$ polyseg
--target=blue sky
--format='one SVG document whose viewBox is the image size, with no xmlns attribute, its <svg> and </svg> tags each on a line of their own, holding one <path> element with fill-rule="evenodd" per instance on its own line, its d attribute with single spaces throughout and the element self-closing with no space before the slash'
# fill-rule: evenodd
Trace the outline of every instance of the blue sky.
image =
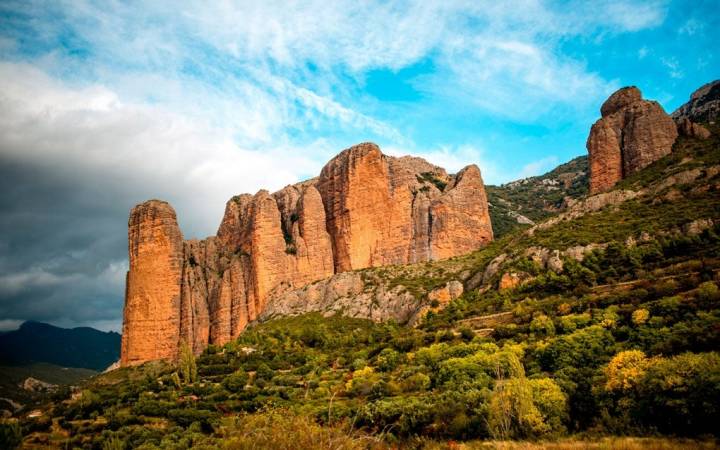
<svg viewBox="0 0 720 450">
<path fill-rule="evenodd" d="M 84 323 L 107 328 L 117 327 L 126 264 L 124 227 L 128 209 L 147 198 L 160 197 L 175 205 L 186 238 L 214 234 L 227 199 L 236 193 L 273 189 L 317 174 L 327 160 L 347 146 L 364 141 L 376 141 L 387 154 L 417 154 L 454 172 L 469 163 L 479 164 L 486 182 L 496 184 L 540 173 L 585 152 L 585 139 L 604 99 L 620 86 L 637 85 L 648 99 L 657 99 L 669 113 L 687 100 L 693 90 L 719 76 L 720 9 L 716 1 L 430 1 L 408 2 L 306 1 L 174 2 L 4 1 L 0 5 L 0 159 L 19 181 L 2 195 L 4 237 L 0 241 L 0 327 L 29 318 L 49 320 L 40 300 L 53 287 L 54 303 L 95 302 L 100 310 L 110 303 L 107 313 L 81 318 L 53 310 L 58 324 Z M 43 225 L 62 229 L 61 239 L 42 236 Z M 54 293 L 62 287 L 81 285 L 64 294 Z"/>
</svg>

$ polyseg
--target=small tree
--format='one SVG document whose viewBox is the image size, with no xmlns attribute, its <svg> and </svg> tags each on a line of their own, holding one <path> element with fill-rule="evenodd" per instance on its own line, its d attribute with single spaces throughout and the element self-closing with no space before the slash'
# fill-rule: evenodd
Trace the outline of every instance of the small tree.
<svg viewBox="0 0 720 450">
<path fill-rule="evenodd" d="M 183 341 L 180 348 L 179 369 L 185 383 L 193 383 L 197 381 L 198 371 L 195 356 L 187 341 Z"/>
</svg>

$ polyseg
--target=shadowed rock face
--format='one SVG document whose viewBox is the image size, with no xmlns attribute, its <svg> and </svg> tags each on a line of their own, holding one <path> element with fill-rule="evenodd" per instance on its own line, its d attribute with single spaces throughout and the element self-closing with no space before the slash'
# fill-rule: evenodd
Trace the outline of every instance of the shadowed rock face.
<svg viewBox="0 0 720 450">
<path fill-rule="evenodd" d="M 689 101 L 677 109 L 671 116 L 678 122 L 682 119 L 688 119 L 695 123 L 716 123 L 720 118 L 720 80 L 716 80 L 702 86 L 692 94 Z"/>
<path fill-rule="evenodd" d="M 217 235 L 203 240 L 183 241 L 173 209 L 166 202 L 150 201 L 137 206 L 131 211 L 129 236 L 130 260 L 123 330 L 122 365 L 129 365 L 155 359 L 176 358 L 181 341 L 186 341 L 197 353 L 210 344 L 222 345 L 237 336 L 248 324 L 264 313 L 267 300 L 339 273 L 367 267 L 415 262 L 451 257 L 477 249 L 493 239 L 484 187 L 479 169 L 473 164 L 453 176 L 419 158 L 407 157 L 397 158 L 385 156 L 375 144 L 364 143 L 341 152 L 323 168 L 319 177 L 287 187 L 273 194 L 263 191 L 233 197 L 227 204 Z M 369 303 L 356 305 L 352 315 L 382 320 L 406 307 L 396 305 L 383 309 Z"/>
<path fill-rule="evenodd" d="M 622 179 L 640 170 L 671 152 L 678 134 L 676 125 L 657 102 L 644 100 L 639 90 L 635 87 L 625 87 L 612 94 L 601 107 L 602 117 L 592 127 L 587 142 L 587 147 L 589 154 L 590 178 L 590 194 L 598 193 L 609 189 Z"/>
</svg>

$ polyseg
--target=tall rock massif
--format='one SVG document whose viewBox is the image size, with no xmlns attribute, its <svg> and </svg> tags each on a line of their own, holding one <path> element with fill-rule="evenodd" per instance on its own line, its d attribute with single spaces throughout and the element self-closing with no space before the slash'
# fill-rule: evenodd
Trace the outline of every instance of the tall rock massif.
<svg viewBox="0 0 720 450">
<path fill-rule="evenodd" d="M 375 144 L 364 143 L 342 151 L 323 168 L 319 177 L 287 187 L 272 194 L 266 191 L 233 197 L 227 204 L 217 235 L 203 240 L 183 240 L 172 206 L 164 202 L 152 200 L 137 206 L 131 211 L 129 223 L 130 268 L 127 280 L 121 360 L 122 365 L 132 365 L 151 360 L 176 358 L 181 342 L 187 342 L 196 353 L 210 344 L 221 345 L 234 338 L 252 321 L 261 316 L 269 299 L 341 272 L 376 266 L 417 262 L 450 257 L 473 251 L 493 239 L 485 191 L 479 169 L 472 164 L 454 175 L 419 158 L 409 157 L 396 158 L 383 155 Z"/>
<path fill-rule="evenodd" d="M 598 193 L 609 189 L 622 179 L 640 170 L 671 152 L 674 143 L 678 135 L 676 124 L 657 102 L 644 100 L 639 89 L 633 86 L 620 89 L 609 97 L 601 107 L 601 118 L 592 127 L 587 142 L 587 149 L 589 153 L 590 179 L 590 194 Z"/>
</svg>

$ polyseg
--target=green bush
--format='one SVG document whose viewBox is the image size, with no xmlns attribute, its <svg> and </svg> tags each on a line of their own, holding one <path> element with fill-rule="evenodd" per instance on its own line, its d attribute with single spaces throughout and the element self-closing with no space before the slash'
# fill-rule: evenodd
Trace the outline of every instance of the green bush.
<svg viewBox="0 0 720 450">
<path fill-rule="evenodd" d="M 19 446 L 22 441 L 22 431 L 20 425 L 15 421 L 2 421 L 0 424 L 0 448 L 5 449 L 13 449 Z"/>
<path fill-rule="evenodd" d="M 245 371 L 241 369 L 232 374 L 226 377 L 222 382 L 223 387 L 229 391 L 235 393 L 243 390 L 249 381 L 249 377 Z"/>
</svg>

